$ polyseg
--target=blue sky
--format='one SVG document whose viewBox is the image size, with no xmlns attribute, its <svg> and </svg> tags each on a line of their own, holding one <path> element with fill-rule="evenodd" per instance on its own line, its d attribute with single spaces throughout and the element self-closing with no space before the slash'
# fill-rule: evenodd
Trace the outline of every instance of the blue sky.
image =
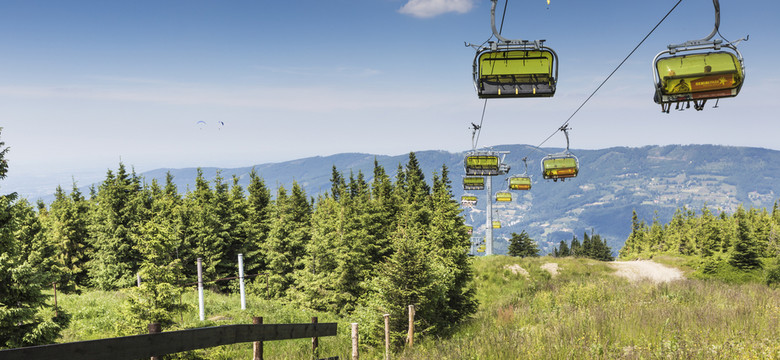
<svg viewBox="0 0 780 360">
<path fill-rule="evenodd" d="M 489 0 L 370 0 L 212 1 L 184 0 L 148 1 L 81 1 L 7 0 L 0 2 L 0 114 L 3 141 L 11 148 L 9 181 L 34 176 L 63 177 L 62 184 L 69 185 L 71 176 L 102 175 L 121 161 L 140 172 L 157 168 L 204 166 L 236 167 L 347 151 L 396 155 L 415 150 L 465 151 L 471 147 L 469 123 L 479 121 L 484 100 L 477 99 L 470 77 L 474 51 L 463 42 L 481 43 L 490 37 Z M 668 44 L 705 37 L 713 29 L 713 8 L 710 0 L 685 0 L 599 93 L 570 121 L 572 149 L 675 144 L 718 144 L 779 149 L 780 75 L 777 69 L 780 2 L 721 0 L 721 34 L 731 41 L 750 35 L 739 47 L 746 60 L 746 83 L 738 97 L 721 101 L 718 109 L 664 113 L 652 100 L 651 59 Z M 489 100 L 480 145 L 538 144 L 554 132 L 677 1 L 557 0 L 509 1 L 503 33 L 507 38 L 544 39 L 561 57 L 558 90 L 554 98 Z M 565 147 L 563 135 L 555 135 L 545 146 Z"/>
</svg>

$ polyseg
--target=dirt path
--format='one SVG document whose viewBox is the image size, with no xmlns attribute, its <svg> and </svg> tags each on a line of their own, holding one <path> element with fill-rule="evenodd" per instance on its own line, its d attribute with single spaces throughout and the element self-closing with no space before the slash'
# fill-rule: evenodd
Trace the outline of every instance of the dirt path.
<svg viewBox="0 0 780 360">
<path fill-rule="evenodd" d="M 634 282 L 644 279 L 650 280 L 655 283 L 671 282 L 671 281 L 684 279 L 683 273 L 680 270 L 657 263 L 650 260 L 642 260 L 638 261 L 620 261 L 610 262 L 609 265 L 617 270 L 614 275 L 625 277 Z"/>
</svg>

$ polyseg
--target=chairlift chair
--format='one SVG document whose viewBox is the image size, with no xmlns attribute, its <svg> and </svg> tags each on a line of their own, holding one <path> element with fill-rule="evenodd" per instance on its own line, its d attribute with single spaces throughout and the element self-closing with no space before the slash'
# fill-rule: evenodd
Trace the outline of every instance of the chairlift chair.
<svg viewBox="0 0 780 360">
<path fill-rule="evenodd" d="M 463 190 L 484 190 L 485 186 L 485 178 L 480 176 L 467 176 L 463 178 Z"/>
<path fill-rule="evenodd" d="M 531 182 L 531 178 L 528 176 L 518 175 L 514 175 L 509 178 L 509 190 L 530 190 L 532 185 Z"/>
<path fill-rule="evenodd" d="M 464 158 L 464 167 L 467 176 L 494 176 L 504 174 L 509 170 L 509 166 L 503 162 L 498 152 L 488 151 L 472 151 Z"/>
<path fill-rule="evenodd" d="M 669 114 L 672 104 L 676 104 L 676 109 L 681 110 L 693 104 L 695 110 L 703 110 L 706 100 L 724 98 L 737 96 L 743 84 L 745 75 L 745 69 L 743 57 L 736 47 L 737 43 L 748 39 L 743 39 L 730 43 L 724 43 L 722 39 L 710 40 L 718 31 L 720 20 L 720 8 L 718 0 L 712 0 L 715 8 L 715 28 L 706 38 L 668 46 L 667 49 L 657 54 L 653 61 L 654 86 L 655 90 L 654 101 L 661 105 L 662 111 Z"/>
<path fill-rule="evenodd" d="M 494 36 L 499 40 L 495 42 L 488 42 L 489 46 L 466 45 L 474 47 L 477 51 L 473 64 L 473 81 L 480 98 L 552 97 L 555 93 L 558 74 L 558 61 L 557 54 L 550 48 L 544 45 L 545 40 L 513 40 L 505 38 L 497 31 L 495 23 L 495 11 L 497 0 L 491 0 L 491 25 Z"/>
<path fill-rule="evenodd" d="M 476 206 L 477 202 L 478 199 L 476 195 L 472 194 L 464 194 L 461 198 L 461 205 L 465 207 L 472 207 Z"/>
<path fill-rule="evenodd" d="M 498 202 L 511 202 L 512 200 L 512 196 L 511 192 L 507 191 L 498 191 L 495 196 L 495 201 Z"/>
<path fill-rule="evenodd" d="M 522 174 L 510 176 L 508 180 L 508 186 L 510 190 L 530 190 L 532 185 L 530 176 L 528 174 L 527 157 L 524 157 L 522 160 L 524 164 L 525 172 Z"/>
<path fill-rule="evenodd" d="M 568 131 L 570 128 L 565 123 L 559 130 L 565 133 L 567 143 L 566 150 L 561 153 L 549 155 L 542 159 L 541 164 L 544 179 L 551 179 L 556 182 L 559 178 L 562 182 L 567 178 L 571 178 L 576 177 L 579 171 L 579 163 L 577 157 L 570 153 L 569 148 L 569 140 Z"/>
<path fill-rule="evenodd" d="M 495 229 L 499 229 L 501 228 L 501 224 L 500 221 L 494 220 L 492 223 L 492 227 Z"/>
<path fill-rule="evenodd" d="M 549 155 L 542 159 L 543 179 L 551 179 L 556 181 L 560 178 L 562 182 L 567 178 L 577 177 L 579 166 L 577 157 L 570 153 L 565 152 L 563 153 Z"/>
</svg>

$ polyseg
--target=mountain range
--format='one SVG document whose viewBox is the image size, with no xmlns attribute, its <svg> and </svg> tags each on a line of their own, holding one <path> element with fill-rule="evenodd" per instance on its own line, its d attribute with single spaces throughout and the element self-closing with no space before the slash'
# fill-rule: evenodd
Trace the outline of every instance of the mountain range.
<svg viewBox="0 0 780 360">
<path fill-rule="evenodd" d="M 540 161 L 546 154 L 557 153 L 563 149 L 533 147 L 526 145 L 503 145 L 490 148 L 495 151 L 508 151 L 505 161 L 511 168 L 509 175 L 524 173 L 526 169 L 521 159 L 529 157 L 527 172 L 534 180 L 530 191 L 513 191 L 512 202 L 494 204 L 494 211 L 502 227 L 494 230 L 494 253 L 505 253 L 511 233 L 525 231 L 538 242 L 543 253 L 548 252 L 562 240 L 570 241 L 575 234 L 580 240 L 586 231 L 600 234 L 615 252 L 620 249 L 631 231 L 632 210 L 636 211 L 640 219 L 649 223 L 656 219 L 663 223 L 668 222 L 679 207 L 698 210 L 705 206 L 715 211 L 733 212 L 740 206 L 771 209 L 780 191 L 780 151 L 758 148 L 705 145 L 646 146 L 639 148 L 618 147 L 596 150 L 571 150 L 579 158 L 580 172 L 576 178 L 555 182 L 541 179 Z M 331 173 L 333 165 L 346 176 L 362 172 L 370 182 L 375 159 L 393 178 L 399 166 L 407 163 L 408 155 L 391 156 L 355 153 L 345 153 L 328 156 L 319 156 L 278 163 L 270 163 L 238 168 L 201 168 L 205 177 L 212 181 L 219 173 L 230 185 L 232 176 L 238 176 L 240 185 L 246 187 L 252 167 L 261 175 L 273 194 L 279 185 L 289 188 L 295 180 L 312 196 L 329 191 Z M 415 153 L 429 183 L 434 171 L 441 172 L 442 164 L 448 167 L 456 200 L 464 194 L 461 183 L 465 153 L 452 153 L 444 151 L 420 151 Z M 154 179 L 163 183 L 167 172 L 172 174 L 181 193 L 193 188 L 197 172 L 196 168 L 158 169 L 139 174 L 149 183 Z M 485 228 L 487 195 L 485 191 L 472 191 L 479 199 L 476 207 L 463 209 L 466 223 L 473 226 L 475 239 L 484 236 Z M 507 189 L 506 176 L 492 177 L 493 192 Z M 86 186 L 83 192 L 89 194 Z"/>
</svg>

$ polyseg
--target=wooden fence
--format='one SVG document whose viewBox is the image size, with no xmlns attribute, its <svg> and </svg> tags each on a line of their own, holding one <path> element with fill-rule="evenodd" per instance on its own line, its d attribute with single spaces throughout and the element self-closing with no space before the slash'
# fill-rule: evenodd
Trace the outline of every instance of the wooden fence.
<svg viewBox="0 0 780 360">
<path fill-rule="evenodd" d="M 243 324 L 201 328 L 95 340 L 0 350 L 0 359 L 7 360 L 95 359 L 118 360 L 131 360 L 218 346 L 238 343 L 335 336 L 337 329 L 336 323 L 304 323 L 300 324 Z"/>
</svg>

